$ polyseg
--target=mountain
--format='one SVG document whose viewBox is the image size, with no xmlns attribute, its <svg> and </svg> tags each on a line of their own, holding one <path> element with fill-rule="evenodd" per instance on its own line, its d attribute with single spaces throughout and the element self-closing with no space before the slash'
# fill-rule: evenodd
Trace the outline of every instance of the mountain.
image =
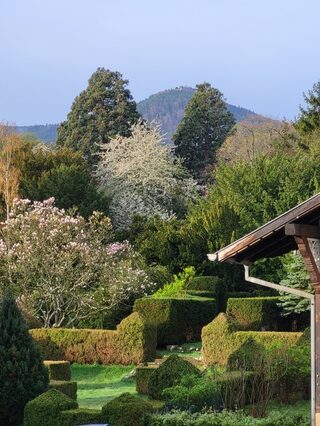
<svg viewBox="0 0 320 426">
<path fill-rule="evenodd" d="M 185 108 L 196 89 L 188 87 L 179 87 L 174 89 L 165 90 L 152 95 L 146 99 L 137 103 L 138 110 L 144 119 L 150 122 L 156 120 L 161 126 L 162 132 L 166 134 L 166 139 L 169 143 L 171 138 L 183 116 Z M 40 139 L 46 142 L 55 142 L 58 124 L 45 124 L 47 125 L 23 126 L 18 126 L 17 130 L 22 133 L 31 133 L 35 135 Z M 260 122 L 264 120 L 264 117 L 244 108 L 227 104 L 228 109 L 234 116 L 237 121 L 248 120 L 252 122 Z"/>
</svg>

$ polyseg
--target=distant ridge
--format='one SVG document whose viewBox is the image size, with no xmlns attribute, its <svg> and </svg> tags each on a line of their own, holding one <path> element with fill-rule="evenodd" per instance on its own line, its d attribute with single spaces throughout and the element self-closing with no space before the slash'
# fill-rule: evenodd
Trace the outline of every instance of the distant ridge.
<svg viewBox="0 0 320 426">
<path fill-rule="evenodd" d="M 161 126 L 162 132 L 166 134 L 166 140 L 170 143 L 172 136 L 183 116 L 185 108 L 196 89 L 189 87 L 176 87 L 178 88 L 161 91 L 148 97 L 148 98 L 137 103 L 138 110 L 144 119 L 150 122 L 156 120 Z M 33 134 L 39 139 L 48 143 L 54 143 L 56 139 L 58 124 L 48 124 L 44 125 L 22 126 L 16 126 L 19 133 L 29 133 Z M 250 110 L 237 106 L 227 104 L 228 109 L 234 116 L 237 121 L 248 120 L 259 123 L 266 118 Z"/>
</svg>

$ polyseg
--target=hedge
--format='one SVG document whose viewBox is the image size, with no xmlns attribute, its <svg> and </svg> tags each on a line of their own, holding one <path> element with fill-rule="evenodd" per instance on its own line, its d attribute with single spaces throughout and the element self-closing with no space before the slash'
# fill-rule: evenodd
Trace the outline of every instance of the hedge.
<svg viewBox="0 0 320 426">
<path fill-rule="evenodd" d="M 164 298 L 154 299 L 150 297 L 140 299 L 136 300 L 134 307 L 134 311 L 138 313 L 157 328 L 157 342 L 158 346 L 188 342 L 199 341 L 202 327 L 210 322 L 216 315 L 216 304 L 214 299 L 206 298 Z"/>
<path fill-rule="evenodd" d="M 70 362 L 66 361 L 53 361 L 45 360 L 44 363 L 48 370 L 49 376 L 49 380 L 66 381 L 70 381 L 71 379 L 71 373 Z"/>
<path fill-rule="evenodd" d="M 155 368 L 159 367 L 157 366 L 152 367 L 148 366 L 141 366 L 136 368 L 136 390 L 138 393 L 148 395 L 149 393 L 149 389 L 148 385 L 149 379 Z"/>
<path fill-rule="evenodd" d="M 63 381 L 51 380 L 49 383 L 49 389 L 55 389 L 75 400 L 77 400 L 77 382 L 67 381 Z"/>
<path fill-rule="evenodd" d="M 156 331 L 154 327 L 143 319 L 138 313 L 133 313 L 122 321 L 115 330 L 64 329 L 38 329 L 30 330 L 31 335 L 40 346 L 44 358 L 53 360 L 62 359 L 72 362 L 82 363 L 121 364 L 125 365 L 136 364 L 154 359 L 156 348 Z"/>
<path fill-rule="evenodd" d="M 49 390 L 30 401 L 26 404 L 24 412 L 24 426 L 56 426 L 60 425 L 60 412 L 64 410 L 74 409 L 78 408 L 78 404 L 74 400 L 54 389 L 49 389 Z"/>
<path fill-rule="evenodd" d="M 202 329 L 202 350 L 205 364 L 210 365 L 217 365 L 226 366 L 230 355 L 239 349 L 250 338 L 254 339 L 256 343 L 266 346 L 276 344 L 291 346 L 296 344 L 303 333 L 293 332 L 268 332 L 246 331 L 238 331 L 240 327 L 235 319 L 221 312 L 213 321 Z"/>
<path fill-rule="evenodd" d="M 278 297 L 250 297 L 246 298 L 228 298 L 226 313 L 234 318 L 241 326 L 243 330 L 261 330 L 262 327 L 266 327 L 269 329 L 277 329 L 280 319 L 280 310 L 276 303 L 280 302 Z"/>
<path fill-rule="evenodd" d="M 140 426 L 143 418 L 145 414 L 153 412 L 153 407 L 151 403 L 129 393 L 125 393 L 110 401 L 104 406 L 102 408 L 102 419 L 107 422 L 114 426 Z"/>
<path fill-rule="evenodd" d="M 193 365 L 188 361 L 182 358 L 177 355 L 171 355 L 156 369 L 151 373 L 148 383 L 148 393 L 151 398 L 156 399 L 163 399 L 162 392 L 165 388 L 173 387 L 183 376 L 188 375 L 200 376 L 200 371 Z"/>
<path fill-rule="evenodd" d="M 93 409 L 87 409 L 82 408 L 78 409 L 74 409 L 65 411 L 61 411 L 59 419 L 59 424 L 56 426 L 75 426 L 87 424 L 96 424 L 103 423 L 103 419 L 102 417 L 101 410 Z"/>
<path fill-rule="evenodd" d="M 210 297 L 216 299 L 217 307 L 217 311 L 220 312 L 225 310 L 226 299 L 227 289 L 227 285 L 222 279 L 217 276 L 197 276 L 190 280 L 188 284 L 187 291 L 196 291 L 207 292 L 207 294 L 210 294 Z"/>
</svg>

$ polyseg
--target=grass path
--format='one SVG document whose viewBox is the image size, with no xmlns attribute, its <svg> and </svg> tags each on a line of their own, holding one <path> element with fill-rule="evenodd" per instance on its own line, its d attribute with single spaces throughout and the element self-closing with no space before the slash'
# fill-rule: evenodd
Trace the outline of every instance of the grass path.
<svg viewBox="0 0 320 426">
<path fill-rule="evenodd" d="M 77 381 L 78 385 L 78 402 L 80 407 L 95 408 L 100 408 L 107 402 L 124 392 L 136 393 L 135 384 L 134 380 L 123 378 L 134 369 L 134 366 L 130 366 L 110 365 L 106 366 L 98 365 L 88 365 L 72 364 L 72 380 Z"/>
</svg>

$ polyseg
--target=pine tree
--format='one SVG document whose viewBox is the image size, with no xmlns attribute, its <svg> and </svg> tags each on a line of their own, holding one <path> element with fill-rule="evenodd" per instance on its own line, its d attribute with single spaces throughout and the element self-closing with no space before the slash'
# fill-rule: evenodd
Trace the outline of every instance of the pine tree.
<svg viewBox="0 0 320 426">
<path fill-rule="evenodd" d="M 205 176 L 207 168 L 214 163 L 216 151 L 224 141 L 226 137 L 230 134 L 235 122 L 233 115 L 227 109 L 226 104 L 220 91 L 212 87 L 207 83 L 197 85 L 197 90 L 186 107 L 185 114 L 174 135 L 173 139 L 175 146 L 175 154 L 182 159 L 182 163 L 191 173 L 196 178 L 202 180 Z"/>
<path fill-rule="evenodd" d="M 316 130 L 320 130 L 320 81 L 313 85 L 312 90 L 309 90 L 307 95 L 304 93 L 304 98 L 306 105 L 306 109 L 300 106 L 300 115 L 298 119 L 295 124 L 296 129 L 302 134 L 305 135 L 309 134 Z"/>
<path fill-rule="evenodd" d="M 45 391 L 48 385 L 48 374 L 46 369 L 43 364 L 39 349 L 35 345 L 30 335 L 29 335 L 27 326 L 20 312 L 14 299 L 11 295 L 6 294 L 0 304 L 0 413 L 0 424 L 8 426 L 20 425 L 22 423 L 24 406 L 30 400 Z"/>
<path fill-rule="evenodd" d="M 127 137 L 130 136 L 130 128 L 139 118 L 139 114 L 137 111 L 136 105 L 127 87 L 128 81 L 122 79 L 122 75 L 118 72 L 113 72 L 99 67 L 89 80 L 87 89 L 82 92 L 75 99 L 66 120 L 58 126 L 57 146 L 65 146 L 77 151 L 81 152 L 91 165 L 97 161 L 95 154 L 99 151 L 99 145 L 108 143 L 110 138 L 119 135 Z"/>
</svg>

